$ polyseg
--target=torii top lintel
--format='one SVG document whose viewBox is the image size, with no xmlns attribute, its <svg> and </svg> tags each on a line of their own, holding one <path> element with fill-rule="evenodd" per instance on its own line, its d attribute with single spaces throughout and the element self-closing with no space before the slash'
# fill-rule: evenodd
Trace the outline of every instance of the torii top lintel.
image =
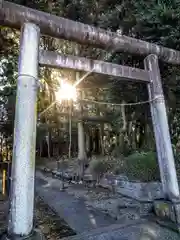
<svg viewBox="0 0 180 240">
<path fill-rule="evenodd" d="M 4 1 L 0 10 L 0 25 L 20 29 L 24 22 L 32 22 L 36 24 L 40 27 L 42 34 L 57 38 L 61 38 L 63 39 L 77 42 L 81 44 L 88 44 L 98 48 L 113 50 L 117 52 L 127 52 L 131 54 L 141 55 L 146 56 L 150 54 L 155 54 L 163 61 L 173 64 L 180 64 L 180 51 L 175 50 L 160 46 L 140 40 L 122 35 L 119 35 L 115 33 L 74 21 L 60 17 L 47 13 L 15 4 L 7 1 Z"/>
</svg>

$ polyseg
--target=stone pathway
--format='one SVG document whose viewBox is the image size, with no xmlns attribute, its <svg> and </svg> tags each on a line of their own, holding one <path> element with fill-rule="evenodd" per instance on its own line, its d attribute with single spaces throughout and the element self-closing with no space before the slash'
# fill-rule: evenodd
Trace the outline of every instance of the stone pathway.
<svg viewBox="0 0 180 240">
<path fill-rule="evenodd" d="M 85 200 L 80 197 L 77 198 L 72 194 L 65 192 L 60 191 L 61 181 L 50 177 L 46 177 L 42 172 L 37 171 L 36 176 L 36 190 L 38 194 L 60 217 L 64 219 L 67 223 L 77 234 L 76 236 L 72 237 L 67 237 L 66 240 L 160 240 L 158 239 L 167 240 L 180 240 L 180 235 L 166 228 L 161 227 L 153 221 L 146 219 L 141 219 L 129 221 L 128 222 L 124 221 L 124 224 L 119 224 L 119 221 L 114 220 L 111 216 L 108 216 L 104 213 L 99 210 L 87 205 Z"/>
<path fill-rule="evenodd" d="M 57 184 L 57 179 L 56 182 L 56 187 L 55 184 L 52 188 L 53 181 L 49 181 L 43 175 L 38 173 L 36 180 L 36 190 L 38 194 L 43 200 L 45 202 L 62 218 L 66 221 L 71 228 L 77 233 L 81 233 L 85 231 L 89 231 L 89 230 L 106 226 L 116 223 L 116 220 L 97 210 L 89 206 L 86 206 L 85 202 L 82 198 L 77 199 L 73 196 L 65 192 L 60 191 Z"/>
<path fill-rule="evenodd" d="M 125 226 L 115 224 L 107 227 L 102 227 L 102 228 L 86 232 L 83 233 L 76 236 L 64 238 L 61 240 L 178 240 L 180 239 L 180 235 L 168 229 L 162 227 L 155 223 L 151 221 L 146 220 L 144 220 L 139 221 L 134 221 L 128 224 L 123 225 Z"/>
</svg>

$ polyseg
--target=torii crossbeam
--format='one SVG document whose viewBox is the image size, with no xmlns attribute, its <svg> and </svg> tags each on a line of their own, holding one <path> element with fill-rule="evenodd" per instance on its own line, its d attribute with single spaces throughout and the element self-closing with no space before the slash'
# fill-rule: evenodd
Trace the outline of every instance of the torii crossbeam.
<svg viewBox="0 0 180 240">
<path fill-rule="evenodd" d="M 174 64 L 180 64 L 180 52 L 176 50 L 160 46 L 137 39 L 118 34 L 78 22 L 67 19 L 60 17 L 47 13 L 15 4 L 10 2 L 4 1 L 0 10 L 0 25 L 20 29 L 22 25 L 26 22 L 34 23 L 41 28 L 41 33 L 49 36 L 77 42 L 81 44 L 88 44 L 98 48 L 113 50 L 117 52 L 127 52 L 131 54 L 141 55 L 146 56 L 150 54 L 155 54 L 162 60 Z"/>
</svg>

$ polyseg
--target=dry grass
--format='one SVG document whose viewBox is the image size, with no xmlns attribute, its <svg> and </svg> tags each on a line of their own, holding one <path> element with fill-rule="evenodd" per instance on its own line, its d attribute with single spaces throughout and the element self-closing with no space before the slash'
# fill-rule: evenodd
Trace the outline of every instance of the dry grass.
<svg viewBox="0 0 180 240">
<path fill-rule="evenodd" d="M 46 239 L 57 240 L 55 239 L 60 239 L 64 237 L 70 236 L 75 234 L 62 219 L 60 219 L 39 197 L 35 197 L 35 207 L 34 214 L 35 222 L 34 220 L 35 227 L 41 230 L 44 235 Z M 0 194 L 0 230 L 2 234 L 6 229 L 7 225 L 7 220 L 8 202 L 6 198 L 3 198 Z"/>
<path fill-rule="evenodd" d="M 47 239 L 49 239 L 53 240 L 58 239 L 72 235 L 74 235 L 75 234 L 62 219 L 59 218 L 42 200 L 38 197 L 36 197 L 35 220 L 35 224 L 42 232 Z"/>
</svg>

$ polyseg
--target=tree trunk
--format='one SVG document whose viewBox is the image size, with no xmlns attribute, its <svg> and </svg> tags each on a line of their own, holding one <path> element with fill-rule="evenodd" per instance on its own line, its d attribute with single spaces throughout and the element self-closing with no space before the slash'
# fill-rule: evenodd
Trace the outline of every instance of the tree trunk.
<svg viewBox="0 0 180 240">
<path fill-rule="evenodd" d="M 48 158 L 52 157 L 51 156 L 50 145 L 50 135 L 49 130 L 46 138 L 48 150 Z"/>
<path fill-rule="evenodd" d="M 1 149 L 1 158 L 3 158 L 3 136 L 2 134 L 0 139 Z M 1 160 L 2 162 L 2 159 Z"/>
<path fill-rule="evenodd" d="M 132 140 L 131 141 L 131 145 L 133 150 L 137 150 L 137 128 L 136 127 L 133 129 L 131 129 L 131 133 L 132 131 L 131 136 Z"/>
<path fill-rule="evenodd" d="M 86 146 L 86 151 L 89 152 L 90 150 L 90 132 L 88 132 L 90 131 L 86 132 L 86 140 L 85 138 Z"/>
<path fill-rule="evenodd" d="M 79 122 L 78 125 L 78 159 L 80 160 L 84 160 L 86 158 L 85 147 L 85 139 L 84 130 L 84 126 L 83 122 Z"/>
<path fill-rule="evenodd" d="M 97 155 L 98 154 L 100 153 L 100 132 L 98 128 L 95 128 L 94 141 L 94 145 L 95 143 L 94 148 L 95 146 L 94 151 Z"/>
<path fill-rule="evenodd" d="M 8 147 L 7 138 L 6 140 L 6 161 L 8 161 L 9 148 Z"/>
<path fill-rule="evenodd" d="M 104 124 L 100 124 L 100 142 L 101 154 L 104 155 L 105 154 L 104 147 Z"/>
<path fill-rule="evenodd" d="M 43 147 L 43 140 L 41 138 L 39 146 L 39 156 L 42 157 Z"/>
<path fill-rule="evenodd" d="M 85 145 L 85 136 L 84 125 L 83 121 L 79 121 L 78 124 L 78 157 L 80 170 L 79 174 L 82 179 L 84 176 L 84 171 L 85 163 L 87 159 Z M 76 80 L 77 82 L 80 78 L 80 76 L 79 72 L 76 72 Z M 81 115 L 83 115 L 83 107 L 81 103 L 80 105 L 79 104 L 80 108 Z M 82 92 L 80 92 L 80 98 L 82 98 Z"/>
<path fill-rule="evenodd" d="M 148 124 L 147 123 L 146 130 L 146 138 L 145 136 L 146 141 L 146 145 L 149 150 L 155 151 L 156 146 L 155 145 L 154 133 L 152 127 Z"/>
<path fill-rule="evenodd" d="M 87 158 L 85 148 L 85 139 L 84 130 L 84 126 L 83 122 L 79 122 L 78 125 L 78 158 L 80 166 L 79 165 L 80 169 L 80 175 L 82 179 L 84 175 L 84 168 L 85 162 Z"/>
<path fill-rule="evenodd" d="M 71 152 L 72 154 L 72 112 L 73 108 L 72 110 L 73 106 L 73 102 L 71 100 L 69 103 L 69 145 L 68 152 L 69 158 L 70 160 L 72 156 Z"/>
</svg>

